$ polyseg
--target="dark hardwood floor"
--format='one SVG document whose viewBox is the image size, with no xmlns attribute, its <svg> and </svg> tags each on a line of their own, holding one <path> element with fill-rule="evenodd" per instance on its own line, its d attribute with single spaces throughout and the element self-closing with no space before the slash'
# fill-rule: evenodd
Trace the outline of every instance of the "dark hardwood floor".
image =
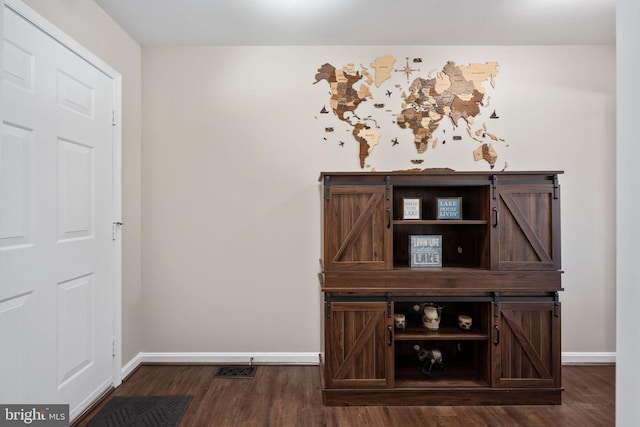
<svg viewBox="0 0 640 427">
<path fill-rule="evenodd" d="M 109 396 L 74 425 L 83 427 L 112 396 L 168 395 L 177 394 L 192 395 L 193 399 L 180 423 L 180 427 L 227 427 L 262 426 L 267 427 L 290 426 L 298 427 L 317 426 L 457 426 L 472 427 L 481 426 L 582 427 L 615 425 L 615 367 L 611 365 L 583 366 L 563 366 L 563 405 L 545 406 L 487 406 L 423 407 L 383 406 L 351 407 L 323 407 L 322 402 L 319 366 L 259 366 L 254 379 L 214 377 L 219 366 L 201 365 L 180 366 L 170 365 L 146 365 L 141 367 Z"/>
</svg>

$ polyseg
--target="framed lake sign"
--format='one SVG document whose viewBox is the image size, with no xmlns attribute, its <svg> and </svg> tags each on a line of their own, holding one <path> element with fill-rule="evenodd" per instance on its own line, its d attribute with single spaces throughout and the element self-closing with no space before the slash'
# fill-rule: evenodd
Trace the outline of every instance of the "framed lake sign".
<svg viewBox="0 0 640 427">
<path fill-rule="evenodd" d="M 417 220 L 421 219 L 421 198 L 403 198 L 402 201 L 403 211 L 402 220 L 409 220 L 413 219 Z"/>
<path fill-rule="evenodd" d="M 455 197 L 453 198 L 437 198 L 437 214 L 436 219 L 441 220 L 453 219 L 462 220 L 462 197 Z"/>
<path fill-rule="evenodd" d="M 409 245 L 410 267 L 442 267 L 442 235 L 409 235 Z"/>
</svg>

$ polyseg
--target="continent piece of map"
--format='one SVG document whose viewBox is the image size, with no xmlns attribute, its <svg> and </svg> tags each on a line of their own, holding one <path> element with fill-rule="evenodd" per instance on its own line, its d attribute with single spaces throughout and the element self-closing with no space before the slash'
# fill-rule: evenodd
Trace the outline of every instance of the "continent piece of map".
<svg viewBox="0 0 640 427">
<path fill-rule="evenodd" d="M 471 150 L 474 161 L 485 160 L 492 169 L 499 157 L 493 144 L 484 143 L 481 138 L 489 137 L 493 142 L 505 142 L 487 129 L 486 124 L 474 134 L 471 128 L 475 120 L 490 101 L 483 83 L 487 82 L 495 89 L 495 78 L 498 73 L 498 62 L 472 63 L 465 65 L 457 65 L 452 61 L 448 61 L 440 71 L 431 70 L 426 78 L 416 77 L 406 89 L 396 83 L 393 87 L 401 91 L 399 108 L 385 111 L 395 111 L 395 122 L 400 129 L 411 130 L 416 151 L 421 155 L 431 146 L 434 150 L 438 145 L 438 139 L 434 135 L 445 119 L 456 129 L 463 123 L 471 140 L 480 143 Z M 394 70 L 395 58 L 389 54 L 377 58 L 369 64 L 376 75 L 372 76 L 367 67 L 360 65 L 360 71 L 351 63 L 339 69 L 328 63 L 321 66 L 317 71 L 314 84 L 324 80 L 329 84 L 331 96 L 329 104 L 336 117 L 352 128 L 351 133 L 360 146 L 359 153 L 360 168 L 365 168 L 367 158 L 379 143 L 381 136 L 376 119 L 371 116 L 359 117 L 357 110 L 363 103 L 375 99 L 370 88 L 375 81 L 375 88 L 381 87 L 387 80 L 391 80 L 393 71 L 405 73 L 409 77 L 405 70 Z M 383 102 L 375 101 L 375 107 L 385 106 Z M 385 94 L 390 97 L 392 92 L 388 89 Z M 490 118 L 497 118 L 495 111 Z"/>
<path fill-rule="evenodd" d="M 376 87 L 380 87 L 383 82 L 391 78 L 391 74 L 393 70 L 393 66 L 396 61 L 394 57 L 390 55 L 387 55 L 376 58 L 370 65 L 375 69 L 375 83 Z"/>
</svg>

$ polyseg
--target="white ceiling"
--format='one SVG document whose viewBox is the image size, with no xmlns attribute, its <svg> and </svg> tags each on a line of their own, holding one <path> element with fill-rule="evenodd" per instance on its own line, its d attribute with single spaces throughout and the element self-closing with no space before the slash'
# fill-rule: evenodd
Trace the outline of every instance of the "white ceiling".
<svg viewBox="0 0 640 427">
<path fill-rule="evenodd" d="M 615 44 L 615 0 L 94 0 L 142 46 L 186 46 L 209 45 L 235 46 L 246 45 L 568 45 Z"/>
</svg>

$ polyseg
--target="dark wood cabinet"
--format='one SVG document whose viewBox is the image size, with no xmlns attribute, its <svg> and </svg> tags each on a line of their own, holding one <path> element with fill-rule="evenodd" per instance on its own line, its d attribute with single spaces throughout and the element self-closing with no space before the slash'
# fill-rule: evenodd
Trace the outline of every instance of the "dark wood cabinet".
<svg viewBox="0 0 640 427">
<path fill-rule="evenodd" d="M 326 405 L 450 405 L 473 404 L 557 404 L 561 403 L 560 326 L 560 203 L 559 172 L 503 172 L 494 174 L 444 171 L 415 172 L 323 173 L 323 270 L 320 276 L 324 302 L 323 398 Z M 410 267 L 410 236 L 437 237 L 441 242 L 437 267 Z M 438 199 L 460 200 L 453 219 L 444 219 L 438 208 Z M 438 306 L 440 324 L 436 331 L 426 327 L 423 309 Z M 419 216 L 405 215 L 403 203 L 408 199 L 419 204 Z M 462 329 L 457 322 L 460 315 L 473 319 L 471 328 Z M 393 320 L 397 314 L 406 320 L 406 327 L 396 327 Z"/>
</svg>

